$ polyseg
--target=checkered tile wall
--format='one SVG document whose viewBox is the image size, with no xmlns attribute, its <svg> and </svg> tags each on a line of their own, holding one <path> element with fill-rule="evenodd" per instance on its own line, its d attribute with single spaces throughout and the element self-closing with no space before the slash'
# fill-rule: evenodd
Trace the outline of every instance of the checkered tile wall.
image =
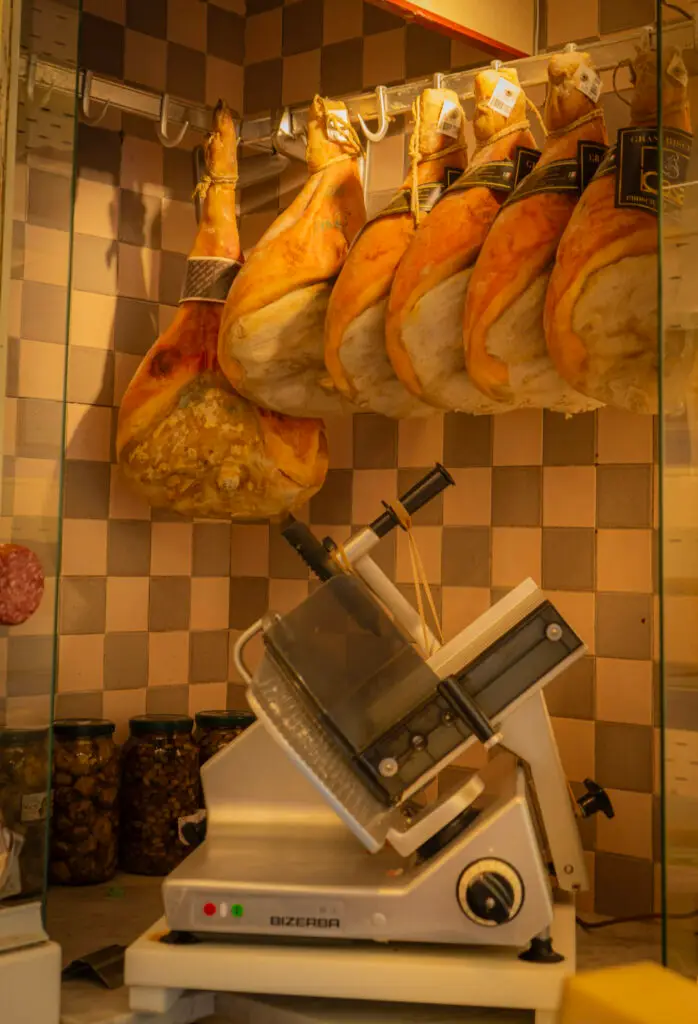
<svg viewBox="0 0 698 1024">
<path fill-rule="evenodd" d="M 332 462 L 327 484 L 304 511 L 315 532 L 343 539 L 374 516 L 382 498 L 395 497 L 438 459 L 453 472 L 458 486 L 417 516 L 416 534 L 447 635 L 452 635 L 528 574 L 535 578 L 586 641 L 590 655 L 547 691 L 566 769 L 576 788 L 591 775 L 610 789 L 618 819 L 585 823 L 584 840 L 595 889 L 585 904 L 607 913 L 645 912 L 653 908 L 658 850 L 653 422 L 606 410 L 577 418 L 527 411 L 489 419 L 454 415 L 400 424 L 367 414 L 328 424 Z M 175 150 L 162 149 L 149 124 L 110 112 L 100 128 L 81 125 L 71 301 L 57 714 L 112 716 L 122 734 L 129 714 L 245 704 L 230 647 L 241 631 L 269 607 L 284 613 L 309 594 L 309 575 L 273 526 L 190 522 L 151 510 L 128 491 L 112 461 L 116 407 L 141 357 L 174 314 L 185 260 L 193 235 L 191 137 Z M 97 71 L 212 106 L 220 94 L 246 115 L 309 99 L 315 91 L 336 95 L 453 67 L 484 63 L 489 55 L 402 21 L 360 0 L 248 0 L 246 18 L 242 0 L 85 0 L 81 63 Z M 67 287 L 59 268 L 67 250 L 70 212 L 68 176 L 33 159 L 21 171 L 18 191 L 6 459 L 32 485 L 4 498 L 18 534 L 36 518 L 58 485 L 54 471 L 60 424 Z M 51 624 L 38 617 L 1 642 L 9 665 L 6 708 L 46 691 Z M 242 243 L 250 247 L 301 185 L 304 171 L 295 168 L 274 182 L 246 189 L 241 198 Z M 371 185 L 374 198 L 393 189 L 401 178 L 405 146 L 401 122 L 376 150 Z M 400 535 L 385 542 L 378 558 L 410 598 L 409 554 Z"/>
</svg>

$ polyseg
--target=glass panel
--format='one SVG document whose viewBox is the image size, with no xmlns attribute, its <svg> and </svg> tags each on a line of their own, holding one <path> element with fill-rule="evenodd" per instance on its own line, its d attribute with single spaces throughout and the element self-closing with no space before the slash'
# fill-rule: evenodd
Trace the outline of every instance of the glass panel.
<svg viewBox="0 0 698 1024">
<path fill-rule="evenodd" d="M 668 70 L 660 82 L 662 203 L 660 213 L 660 285 L 662 334 L 660 344 L 660 454 L 659 473 L 660 509 L 659 582 L 661 601 L 661 644 L 662 705 L 661 767 L 665 961 L 673 968 L 692 977 L 698 973 L 697 921 L 690 916 L 698 907 L 698 397 L 696 391 L 696 348 L 698 321 L 698 165 L 695 145 L 683 188 L 676 185 L 677 155 L 669 130 L 682 127 L 681 83 Z M 695 48 L 683 54 L 689 77 L 690 122 L 682 125 L 694 132 L 698 111 L 698 65 Z M 678 12 L 664 9 L 663 46 L 668 43 L 666 27 Z M 695 2 L 679 5 L 698 12 Z"/>
<path fill-rule="evenodd" d="M 22 623 L 19 619 L 29 608 L 16 606 L 17 624 L 0 627 L 0 914 L 5 918 L 0 933 L 28 931 L 27 921 L 40 919 L 31 910 L 45 895 L 46 858 L 50 775 L 50 727 L 53 705 L 62 489 L 63 449 L 75 169 L 77 56 L 81 0 L 8 0 L 2 6 L 2 142 L 2 258 L 0 262 L 0 399 L 3 405 L 1 542 L 20 546 L 18 576 L 23 603 L 26 598 L 27 549 L 38 560 L 45 580 L 43 596 L 37 610 Z M 56 65 L 71 72 L 51 88 L 51 74 Z M 24 920 L 17 907 L 24 904 L 29 908 Z"/>
</svg>

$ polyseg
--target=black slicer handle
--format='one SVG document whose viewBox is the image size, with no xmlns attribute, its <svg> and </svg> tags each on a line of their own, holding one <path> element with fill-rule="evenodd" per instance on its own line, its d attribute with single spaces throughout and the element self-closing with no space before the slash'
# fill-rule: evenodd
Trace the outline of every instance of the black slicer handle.
<svg viewBox="0 0 698 1024">
<path fill-rule="evenodd" d="M 297 520 L 293 515 L 289 515 L 282 524 L 282 535 L 293 548 L 320 581 L 325 582 L 334 576 L 341 575 L 342 571 L 332 558 L 330 554 L 305 523 Z"/>
<path fill-rule="evenodd" d="M 405 494 L 400 497 L 400 502 L 411 516 L 449 486 L 456 484 L 450 474 L 440 463 L 436 463 L 435 467 L 424 477 L 410 488 Z M 379 538 L 383 538 L 395 527 L 400 525 L 398 518 L 388 506 L 385 512 L 370 524 L 370 528 Z"/>
</svg>

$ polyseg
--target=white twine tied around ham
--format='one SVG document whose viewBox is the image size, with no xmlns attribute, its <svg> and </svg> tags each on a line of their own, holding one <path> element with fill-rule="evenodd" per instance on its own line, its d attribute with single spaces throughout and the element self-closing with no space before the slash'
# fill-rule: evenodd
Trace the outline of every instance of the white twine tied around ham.
<svg viewBox="0 0 698 1024">
<path fill-rule="evenodd" d="M 224 176 L 207 174 L 206 172 L 196 186 L 192 195 L 192 199 L 199 197 L 202 203 L 205 199 L 211 186 L 214 185 L 228 185 L 236 189 L 238 182 L 238 175 Z"/>
<path fill-rule="evenodd" d="M 356 159 L 364 157 L 364 151 L 359 136 L 349 121 L 347 116 L 343 117 L 330 109 L 327 102 L 324 98 L 318 97 L 319 104 L 325 123 L 326 133 L 328 137 L 334 136 L 339 137 L 332 140 L 345 147 L 348 151 L 323 162 L 317 162 L 309 158 L 308 163 L 309 172 L 313 174 L 334 164 L 350 159 Z"/>
<path fill-rule="evenodd" d="M 569 124 L 548 133 L 549 139 L 556 139 L 576 130 L 586 124 L 599 119 L 604 120 L 604 114 L 602 108 L 597 108 L 587 113 Z"/>
<path fill-rule="evenodd" d="M 481 151 L 484 147 L 489 147 L 510 135 L 530 129 L 531 125 L 529 119 L 525 119 L 505 127 L 498 132 L 477 143 L 474 151 L 474 155 Z M 541 114 L 536 105 L 532 102 L 528 96 L 525 96 L 526 106 L 534 113 L 545 139 L 549 134 Z"/>
<path fill-rule="evenodd" d="M 444 158 L 457 152 L 463 151 L 468 147 L 463 143 L 455 143 L 435 153 L 428 155 L 422 155 L 420 147 L 421 123 L 421 109 L 419 100 L 415 100 L 412 109 L 415 124 L 412 136 L 410 140 L 409 154 L 411 162 L 412 185 L 411 190 L 411 209 L 416 225 L 420 224 L 422 213 L 419 204 L 419 190 L 418 171 L 421 164 Z"/>
</svg>

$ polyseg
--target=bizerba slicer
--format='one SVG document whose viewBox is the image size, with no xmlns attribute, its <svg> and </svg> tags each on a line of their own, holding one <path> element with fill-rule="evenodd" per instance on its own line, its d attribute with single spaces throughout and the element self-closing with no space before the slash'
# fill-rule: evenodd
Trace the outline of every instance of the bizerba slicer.
<svg viewBox="0 0 698 1024">
<path fill-rule="evenodd" d="M 206 838 L 162 884 L 169 942 L 195 941 L 220 942 L 289 944 L 344 950 L 349 958 L 357 944 L 428 944 L 433 947 L 510 947 L 524 960 L 551 964 L 561 959 L 551 940 L 556 891 L 573 893 L 588 886 L 576 816 L 612 811 L 605 793 L 592 782 L 576 808 L 563 769 L 542 692 L 546 685 L 585 653 L 584 644 L 532 580 L 526 580 L 451 640 L 439 646 L 415 610 L 369 556 L 375 545 L 402 521 L 388 505 L 380 517 L 349 540 L 338 558 L 331 541 L 318 542 L 305 525 L 290 519 L 283 532 L 322 583 L 299 607 L 283 617 L 271 613 L 238 638 L 236 659 L 258 722 L 205 764 L 202 773 L 207 810 Z M 441 778 L 435 800 L 432 783 L 478 741 L 491 751 L 487 766 L 446 786 Z M 400 500 L 410 515 L 453 481 L 439 465 Z M 244 648 L 259 633 L 264 643 L 261 661 L 255 672 L 248 671 Z M 263 991 L 298 992 L 282 982 Z"/>
</svg>

